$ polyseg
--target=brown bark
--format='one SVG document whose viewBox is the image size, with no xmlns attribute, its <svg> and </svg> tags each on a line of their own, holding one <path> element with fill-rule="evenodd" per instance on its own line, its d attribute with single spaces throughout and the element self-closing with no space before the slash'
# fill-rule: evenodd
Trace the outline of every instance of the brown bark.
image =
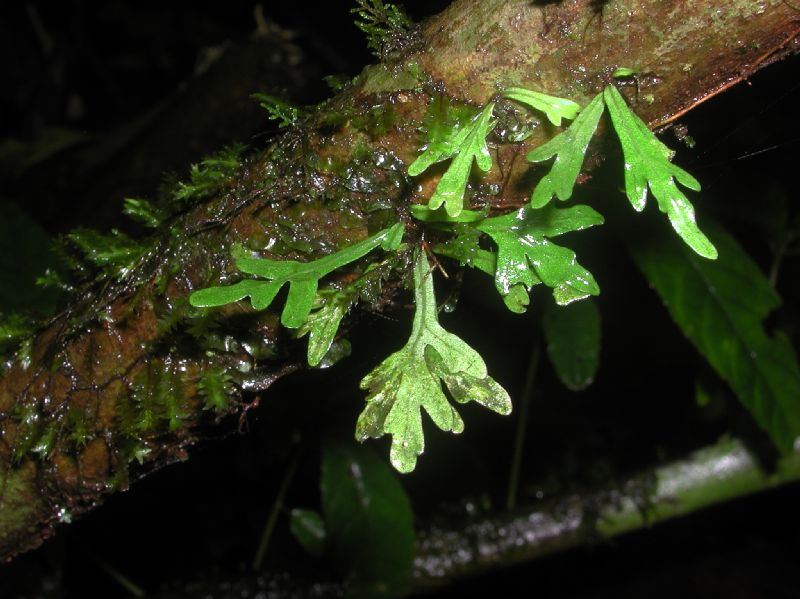
<svg viewBox="0 0 800 599">
<path fill-rule="evenodd" d="M 484 103 L 502 86 L 519 85 L 584 102 L 608 83 L 615 67 L 640 67 L 639 89 L 629 97 L 636 110 L 654 126 L 662 125 L 780 56 L 797 50 L 800 15 L 784 1 L 704 0 L 693 3 L 631 0 L 609 3 L 600 12 L 592 0 L 577 0 L 541 5 L 524 0 L 460 0 L 409 37 L 406 49 L 383 64 L 367 68 L 353 85 L 306 117 L 262 153 L 251 158 L 210 198 L 177 213 L 149 243 L 148 252 L 133 272 L 86 287 L 34 340 L 30 357 L 8 362 L 0 380 L 0 553 L 6 560 L 50 537 L 59 520 L 94 507 L 110 492 L 126 488 L 131 477 L 183 458 L 201 430 L 224 415 L 238 412 L 243 391 L 263 392 L 276 377 L 299 366 L 296 344 L 280 326 L 275 311 L 254 314 L 234 305 L 210 323 L 187 306 L 188 293 L 236 272 L 229 257 L 232 244 L 271 249 L 265 257 L 308 259 L 361 239 L 396 217 L 405 218 L 407 204 L 428 197 L 435 177 L 424 177 L 413 187 L 403 172 L 419 147 L 418 125 L 431 95 L 444 91 L 456 100 Z M 529 190 L 516 185 L 529 168 L 519 159 L 524 145 L 500 144 L 494 149 L 498 165 L 484 180 L 501 190 L 489 199 L 496 209 L 524 203 Z M 199 381 L 212 368 L 229 376 L 231 404 L 216 414 L 205 409 Z M 387 285 L 374 301 L 382 309 L 389 307 L 395 285 Z M 524 146 L 536 144 L 555 132 L 543 127 Z M 388 202 L 392 205 L 374 217 L 375 205 Z M 408 240 L 414 241 L 414 224 L 407 223 Z M 379 275 L 397 281 L 397 272 Z"/>
</svg>

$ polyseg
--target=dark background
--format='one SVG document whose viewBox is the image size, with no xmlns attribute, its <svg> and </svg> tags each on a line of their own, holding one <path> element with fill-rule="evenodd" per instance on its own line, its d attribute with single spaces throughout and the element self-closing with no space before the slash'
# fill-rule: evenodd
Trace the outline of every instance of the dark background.
<svg viewBox="0 0 800 599">
<path fill-rule="evenodd" d="M 73 2 L 5 4 L 0 10 L 0 155 L 1 199 L 24 207 L 50 234 L 58 235 L 79 223 L 105 228 L 119 224 L 119 205 L 124 195 L 152 196 L 166 171 L 184 176 L 190 162 L 234 139 L 261 148 L 275 129 L 247 96 L 263 86 L 262 73 L 302 71 L 267 87 L 309 104 L 329 95 L 322 75 L 354 75 L 372 58 L 344 3 L 262 3 L 264 19 L 278 25 L 303 57 L 297 65 L 274 63 L 276 51 L 253 41 L 257 23 L 252 2 Z M 234 577 L 251 559 L 296 438 L 302 439 L 303 455 L 286 503 L 290 508 L 318 505 L 318 440 L 321 429 L 350 430 L 362 403 L 357 380 L 387 352 L 397 348 L 406 334 L 408 315 L 400 313 L 396 320 L 374 319 L 352 338 L 354 356 L 329 371 L 305 374 L 281 381 L 249 418 L 249 434 L 222 433 L 192 449 L 190 461 L 155 473 L 60 533 L 44 547 L 0 569 L 0 597 L 130 597 L 111 573 L 114 569 L 150 592 L 186 579 Z M 521 498 L 586 488 L 661 461 L 678 458 L 732 430 L 743 435 L 770 460 L 769 445 L 675 327 L 618 242 L 632 216 L 620 197 L 605 200 L 619 185 L 612 159 L 578 193 L 596 202 L 612 225 L 576 238 L 572 246 L 600 283 L 604 340 L 601 370 L 592 389 L 578 394 L 565 391 L 544 363 L 531 410 Z M 497 596 L 584 597 L 798 597 L 798 485 L 708 510 L 676 522 L 464 583 L 445 596 L 475 592 Z M 770 264 L 769 244 L 742 206 L 769 202 L 763 189 L 776 189 L 793 203 L 800 142 L 798 59 L 789 59 L 698 108 L 683 120 L 698 145 L 681 149 L 675 160 L 704 183 L 697 209 L 724 222 L 766 270 Z M 467 431 L 457 439 L 433 430 L 426 431 L 427 450 L 414 475 L 403 478 L 419 522 L 472 501 L 486 506 L 502 506 L 515 422 L 464 407 Z M 539 334 L 539 307 L 520 317 L 509 314 L 495 298 L 490 282 L 467 273 L 458 308 L 444 323 L 486 355 L 490 372 L 514 394 L 520 393 L 529 353 Z M 325 569 L 323 564 L 309 564 L 281 518 L 266 562 L 270 569 Z M 770 320 L 796 336 L 797 260 L 788 259 L 778 282 L 786 306 Z M 224 49 L 249 65 L 222 77 L 208 60 Z M 720 390 L 712 406 L 700 409 L 693 399 L 698 375 Z M 413 18 L 424 18 L 448 3 L 414 0 L 405 4 Z M 183 130 L 158 117 L 162 110 L 191 111 L 198 112 Z M 682 148 L 670 131 L 662 137 L 671 147 Z M 34 148 L 45 148 L 43 159 L 30 161 Z M 154 144 L 164 129 L 169 139 Z M 386 444 L 374 443 L 383 456 Z"/>
</svg>

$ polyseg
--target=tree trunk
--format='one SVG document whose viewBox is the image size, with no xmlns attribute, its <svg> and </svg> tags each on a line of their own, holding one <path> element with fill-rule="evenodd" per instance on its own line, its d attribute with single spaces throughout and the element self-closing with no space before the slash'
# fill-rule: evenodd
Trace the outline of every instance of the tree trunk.
<svg viewBox="0 0 800 599">
<path fill-rule="evenodd" d="M 701 0 L 691 3 L 652 0 L 622 0 L 608 4 L 582 0 L 538 4 L 525 0 L 460 0 L 401 39 L 383 63 L 369 67 L 340 94 L 306 114 L 267 149 L 246 160 L 208 193 L 196 192 L 191 204 L 182 204 L 146 244 L 146 250 L 133 271 L 108 274 L 75 294 L 66 310 L 41 329 L 32 342 L 5 364 L 0 382 L 0 553 L 6 560 L 43 542 L 60 522 L 98 505 L 108 493 L 126 488 L 132 479 L 181 458 L 203 429 L 244 409 L 243 397 L 264 392 L 278 377 L 303 366 L 301 343 L 280 326 L 276 311 L 254 313 L 237 304 L 207 316 L 189 307 L 188 294 L 235 273 L 230 256 L 234 245 L 263 250 L 266 257 L 308 260 L 361 239 L 402 218 L 410 242 L 420 237 L 406 209 L 430 196 L 435 177 L 423 177 L 414 185 L 404 173 L 421 145 L 418 129 L 430 98 L 445 92 L 455 101 L 483 104 L 504 86 L 523 86 L 584 103 L 606 85 L 617 67 L 637 67 L 641 74 L 628 100 L 653 128 L 669 123 L 694 106 L 797 48 L 800 13 L 781 0 Z M 556 133 L 552 128 L 542 127 L 522 144 L 497 143 L 493 149 L 498 166 L 487 175 L 481 189 L 495 211 L 525 203 L 530 190 L 518 184 L 529 168 L 518 156 Z M 383 283 L 371 299 L 370 309 L 388 310 L 406 274 L 400 259 L 372 272 Z M 218 384 L 220 393 L 209 391 L 209 376 Z"/>
</svg>

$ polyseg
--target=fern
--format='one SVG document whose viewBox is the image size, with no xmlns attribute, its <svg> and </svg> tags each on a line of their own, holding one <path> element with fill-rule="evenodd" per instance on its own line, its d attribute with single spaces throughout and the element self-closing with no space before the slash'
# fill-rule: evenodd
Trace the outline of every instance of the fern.
<svg viewBox="0 0 800 599">
<path fill-rule="evenodd" d="M 492 162 L 486 143 L 486 137 L 494 126 L 492 115 L 494 104 L 490 103 L 481 111 L 473 116 L 468 123 L 451 131 L 440 138 L 433 138 L 422 154 L 409 166 L 408 173 L 412 176 L 419 175 L 434 163 L 452 158 L 452 162 L 440 180 L 428 204 L 433 211 L 443 205 L 448 215 L 454 217 L 463 211 L 463 197 L 472 167 L 473 159 L 481 170 L 485 172 L 491 168 Z"/>
<path fill-rule="evenodd" d="M 566 130 L 548 142 L 536 148 L 527 155 L 527 160 L 531 162 L 540 162 L 556 156 L 550 172 L 541 179 L 534 189 L 531 199 L 531 207 L 538 208 L 544 206 L 554 194 L 560 200 L 565 201 L 571 197 L 575 183 L 582 167 L 587 148 L 603 112 L 603 100 L 601 95 L 597 95 Z"/>
<path fill-rule="evenodd" d="M 414 469 L 417 457 L 424 449 L 421 415 L 423 407 L 440 429 L 457 433 L 463 431 L 463 421 L 444 395 L 441 385 L 445 384 L 455 400 L 463 404 L 472 400 L 502 414 L 511 413 L 511 403 L 507 392 L 495 381 L 487 375 L 485 364 L 479 354 L 458 337 L 446 331 L 439 325 L 431 271 L 425 253 L 418 250 L 414 268 L 414 282 L 416 310 L 410 339 L 402 349 L 390 356 L 362 380 L 361 387 L 370 391 L 366 400 L 367 405 L 359 417 L 356 429 L 356 438 L 362 441 L 370 437 L 379 437 L 387 433 L 392 435 L 390 458 L 392 464 L 401 472 L 408 472 Z"/>
<path fill-rule="evenodd" d="M 418 177 L 438 163 L 450 161 L 426 205 L 411 206 L 410 213 L 424 229 L 438 229 L 433 251 L 489 274 L 508 309 L 519 314 L 528 308 L 530 290 L 538 284 L 551 288 L 555 303 L 563 306 L 599 293 L 599 287 L 591 273 L 578 263 L 573 251 L 551 241 L 555 237 L 604 223 L 601 215 L 584 204 L 559 209 L 549 203 L 553 195 L 563 202 L 571 198 L 586 152 L 607 105 L 627 159 L 626 188 L 637 210 L 642 208 L 648 185 L 678 232 L 700 254 L 711 257 L 716 253 L 695 226 L 689 201 L 677 191 L 673 178 L 694 189 L 697 181 L 669 161 L 672 155 L 630 110 L 612 85 L 581 109 L 574 101 L 520 88 L 507 88 L 501 97 L 542 113 L 557 127 L 566 119 L 573 122 L 553 139 L 528 153 L 529 162 L 555 161 L 533 191 L 530 205 L 498 217 L 463 207 L 473 163 L 486 173 L 493 167 L 487 140 L 495 125 L 495 100 L 478 109 L 452 103 L 440 94 L 431 99 L 422 124 L 426 144 L 408 168 L 408 176 Z M 413 270 L 415 313 L 409 342 L 363 378 L 361 385 L 369 393 L 355 429 L 358 440 L 392 435 L 390 461 L 400 472 L 412 471 L 424 447 L 421 412 L 427 412 L 439 428 L 458 433 L 464 424 L 444 393 L 443 385 L 456 402 L 475 401 L 503 415 L 512 409 L 508 393 L 488 375 L 482 358 L 463 341 L 440 326 L 430 266 L 422 245 L 416 249 Z M 207 308 L 221 306 L 248 298 L 255 311 L 268 308 L 284 285 L 289 287 L 280 322 L 298 337 L 308 335 L 308 363 L 313 367 L 323 362 L 350 307 L 385 277 L 375 265 L 346 287 L 317 290 L 321 279 L 338 268 L 361 258 L 379 246 L 390 252 L 399 250 L 405 227 L 400 223 L 360 242 L 319 259 L 307 262 L 266 260 L 235 254 L 236 267 L 243 273 L 256 276 L 225 287 L 211 287 L 193 292 L 190 305 Z M 590 382 L 597 365 L 597 358 L 585 363 L 568 347 L 558 344 L 559 339 L 571 334 L 593 352 L 599 343 L 599 320 L 591 304 L 575 311 L 594 327 L 592 337 L 578 339 L 566 321 L 548 311 L 549 352 L 567 386 L 578 390 Z M 392 19 L 400 18 L 392 5 L 363 0 L 355 10 L 374 50 L 390 32 L 403 28 Z M 221 371 L 211 371 L 202 376 L 198 388 L 207 408 L 222 411 L 227 405 L 229 378 Z M 167 391 L 158 394 L 170 426 L 181 418 Z M 295 115 L 270 99 L 266 107 L 284 126 L 292 123 Z M 140 418 L 151 419 L 143 397 Z M 199 172 L 192 181 L 202 187 Z"/>
<path fill-rule="evenodd" d="M 379 246 L 387 250 L 396 250 L 402 240 L 403 226 L 399 223 L 360 242 L 325 257 L 306 263 L 291 260 L 279 261 L 242 257 L 236 259 L 237 268 L 242 272 L 259 276 L 261 280 L 247 279 L 230 286 L 206 288 L 195 292 L 190 296 L 190 303 L 196 307 L 215 307 L 225 305 L 249 297 L 254 310 L 264 310 L 270 305 L 282 287 L 288 283 L 289 291 L 281 318 L 282 324 L 289 328 L 298 328 L 307 321 L 316 297 L 319 279 L 339 268 L 362 257 Z"/>
<path fill-rule="evenodd" d="M 621 95 L 614 86 L 606 86 L 603 96 L 622 147 L 625 161 L 625 189 L 630 202 L 637 211 L 641 211 L 644 207 L 649 187 L 661 211 L 666 213 L 675 231 L 695 252 L 704 257 L 713 259 L 717 257 L 717 252 L 713 245 L 696 225 L 693 206 L 676 185 L 675 180 L 691 190 L 699 191 L 700 183 L 687 172 L 671 163 L 673 152 L 657 139 L 640 118 L 630 110 Z"/>
</svg>

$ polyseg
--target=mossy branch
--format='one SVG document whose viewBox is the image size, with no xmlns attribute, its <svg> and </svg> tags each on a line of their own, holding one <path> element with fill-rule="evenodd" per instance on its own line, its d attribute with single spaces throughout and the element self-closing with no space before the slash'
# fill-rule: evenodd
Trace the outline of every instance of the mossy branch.
<svg viewBox="0 0 800 599">
<path fill-rule="evenodd" d="M 443 92 L 463 103 L 486 105 L 501 86 L 543 89 L 555 96 L 572 98 L 583 105 L 607 84 L 615 68 L 636 63 L 659 73 L 660 83 L 642 92 L 653 100 L 632 106 L 651 126 L 667 121 L 787 52 L 796 51 L 796 13 L 784 2 L 770 2 L 764 11 L 754 11 L 752 1 L 699 0 L 672 15 L 662 2 L 648 0 L 629 13 L 622 6 L 599 22 L 591 18 L 590 0 L 546 5 L 520 0 L 461 0 L 420 28 L 418 41 L 364 72 L 353 84 L 302 121 L 302 129 L 289 128 L 265 151 L 242 158 L 235 151 L 196 167 L 190 180 L 177 190 L 179 209 L 139 248 L 119 263 L 98 254 L 99 266 L 117 269 L 82 288 L 63 313 L 44 326 L 16 357 L 5 362 L 0 380 L 0 554 L 6 560 L 43 542 L 63 520 L 98 505 L 108 493 L 125 488 L 139 475 L 186 457 L 186 450 L 204 429 L 243 409 L 243 389 L 263 390 L 292 365 L 292 341 L 283 333 L 275 310 L 257 314 L 234 307 L 212 322 L 193 311 L 187 299 L 192 291 L 217 284 L 235 272 L 230 256 L 234 244 L 267 252 L 268 257 L 308 262 L 360 241 L 407 216 L 407 205 L 423 201 L 404 173 L 418 151 L 417 127 L 433 94 Z M 497 167 L 469 191 L 482 193 L 495 208 L 523 205 L 528 193 L 515 191 L 528 168 L 501 142 L 495 149 Z M 372 296 L 372 310 L 388 310 L 407 270 L 399 267 Z M 541 144 L 554 131 L 541 128 L 524 143 Z M 210 370 L 219 374 L 217 379 L 202 378 Z M 422 180 L 421 189 L 430 188 L 434 180 Z M 710 28 L 706 14 L 717 14 Z M 354 273 L 338 272 L 344 281 Z"/>
</svg>

